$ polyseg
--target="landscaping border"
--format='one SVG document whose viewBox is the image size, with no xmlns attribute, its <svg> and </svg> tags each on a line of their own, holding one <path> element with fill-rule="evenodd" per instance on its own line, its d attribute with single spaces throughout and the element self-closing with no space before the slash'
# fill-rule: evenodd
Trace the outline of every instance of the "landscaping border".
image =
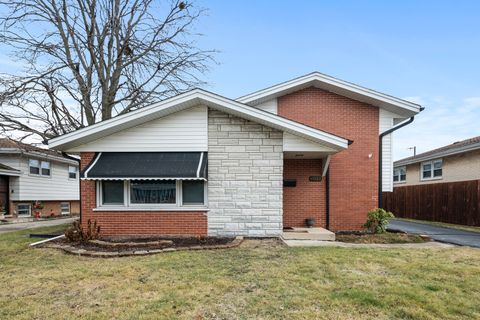
<svg viewBox="0 0 480 320">
<path fill-rule="evenodd" d="M 233 241 L 227 244 L 220 245 L 200 246 L 195 246 L 174 248 L 154 249 L 136 250 L 128 251 L 128 250 L 108 252 L 96 251 L 76 248 L 72 245 L 68 245 L 52 243 L 47 243 L 44 245 L 37 247 L 40 248 L 50 248 L 59 249 L 69 254 L 80 256 L 93 257 L 108 258 L 117 257 L 138 256 L 142 256 L 160 253 L 169 252 L 183 251 L 196 250 L 206 250 L 227 249 L 237 247 L 243 242 L 244 238 L 238 235 Z"/>
</svg>

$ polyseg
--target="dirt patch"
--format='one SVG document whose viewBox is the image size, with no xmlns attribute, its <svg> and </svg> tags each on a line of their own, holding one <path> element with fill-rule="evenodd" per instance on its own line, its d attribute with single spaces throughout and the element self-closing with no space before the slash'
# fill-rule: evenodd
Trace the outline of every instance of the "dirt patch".
<svg viewBox="0 0 480 320">
<path fill-rule="evenodd" d="M 276 238 L 247 238 L 242 242 L 241 247 L 244 248 L 254 249 L 259 248 L 270 248 L 283 246 L 285 245 L 280 239 Z"/>
<path fill-rule="evenodd" d="M 388 233 L 380 234 L 336 234 L 336 241 L 348 243 L 353 243 L 376 244 L 394 244 L 417 243 L 421 243 L 431 241 L 428 237 L 412 234 L 400 233 L 396 233 L 386 232 Z"/>
</svg>

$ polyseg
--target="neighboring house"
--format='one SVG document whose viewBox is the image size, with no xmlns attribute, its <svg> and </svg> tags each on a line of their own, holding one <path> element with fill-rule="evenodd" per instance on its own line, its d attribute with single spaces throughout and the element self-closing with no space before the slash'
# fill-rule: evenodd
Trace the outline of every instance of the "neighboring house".
<svg viewBox="0 0 480 320">
<path fill-rule="evenodd" d="M 315 218 L 316 226 L 334 230 L 360 230 L 369 210 L 379 205 L 379 192 L 392 190 L 391 132 L 409 122 L 422 108 L 418 105 L 315 72 L 253 93 L 234 100 L 200 89 L 196 89 L 149 106 L 50 140 L 49 148 L 81 155 L 81 222 L 84 227 L 88 220 L 99 222 L 103 235 L 211 235 L 280 236 L 284 227 L 304 227 L 306 218 Z"/>
<path fill-rule="evenodd" d="M 64 215 L 79 214 L 80 210 L 79 199 L 79 182 L 78 161 L 72 158 L 67 157 L 56 151 L 41 148 L 0 137 L 0 215 L 16 217 L 33 217 L 35 212 L 39 212 L 41 217 L 46 217 Z"/>
<path fill-rule="evenodd" d="M 394 162 L 394 177 L 393 175 L 394 186 L 402 186 L 449 182 L 467 181 L 480 179 L 480 136 L 461 141 L 436 149 Z"/>
</svg>

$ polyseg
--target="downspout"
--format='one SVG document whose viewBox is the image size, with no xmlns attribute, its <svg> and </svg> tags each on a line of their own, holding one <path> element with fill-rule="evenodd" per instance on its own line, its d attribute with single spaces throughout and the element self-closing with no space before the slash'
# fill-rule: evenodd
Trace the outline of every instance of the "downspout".
<svg viewBox="0 0 480 320">
<path fill-rule="evenodd" d="M 379 156 L 378 177 L 378 208 L 382 208 L 383 204 L 382 197 L 382 191 L 383 193 L 382 186 L 382 166 L 383 158 L 382 160 L 383 146 L 383 137 L 413 122 L 414 120 L 414 116 L 412 116 L 409 120 L 405 121 L 394 127 L 393 127 L 386 131 L 381 133 L 379 136 Z M 424 110 L 420 107 L 420 111 Z"/>
<path fill-rule="evenodd" d="M 330 228 L 330 183 L 330 176 L 329 171 L 330 173 L 330 168 L 328 168 L 327 171 L 325 178 L 325 186 L 326 194 L 325 198 L 326 210 L 326 229 L 329 230 Z"/>
<path fill-rule="evenodd" d="M 78 163 L 79 186 L 79 222 L 81 226 L 82 220 L 82 207 L 81 200 L 82 195 L 81 188 L 80 169 L 80 159 L 73 157 L 62 151 L 63 152 L 61 152 L 63 156 L 69 159 L 74 160 Z"/>
</svg>

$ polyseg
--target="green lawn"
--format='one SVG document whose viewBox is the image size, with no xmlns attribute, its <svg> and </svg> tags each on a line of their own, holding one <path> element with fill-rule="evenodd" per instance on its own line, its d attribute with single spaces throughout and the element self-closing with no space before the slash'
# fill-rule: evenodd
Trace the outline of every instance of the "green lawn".
<svg viewBox="0 0 480 320">
<path fill-rule="evenodd" d="M 75 318 L 98 319 L 309 319 L 465 319 L 480 318 L 480 250 L 468 248 L 442 249 L 395 249 L 293 248 L 268 245 L 251 245 L 234 249 L 213 251 L 175 252 L 150 256 L 107 259 L 98 259 L 72 256 L 53 249 L 30 249 L 27 244 L 36 240 L 27 238 L 28 231 L 0 235 L 0 319 L 68 319 Z"/>
</svg>

